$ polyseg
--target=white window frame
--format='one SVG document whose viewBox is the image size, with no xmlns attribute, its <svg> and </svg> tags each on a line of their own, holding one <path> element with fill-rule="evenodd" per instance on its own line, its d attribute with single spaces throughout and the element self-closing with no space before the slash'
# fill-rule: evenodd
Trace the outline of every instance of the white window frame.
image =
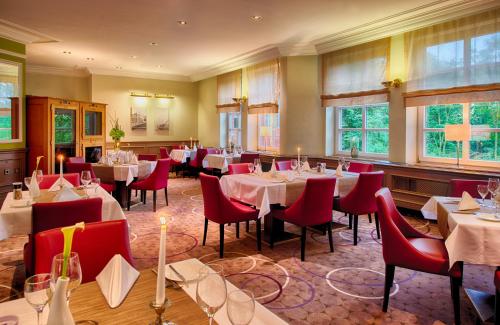
<svg viewBox="0 0 500 325">
<path fill-rule="evenodd" d="M 226 131 L 227 129 L 226 136 L 226 142 L 228 147 L 230 144 L 230 131 L 233 130 L 237 130 L 239 135 L 238 138 L 238 143 L 233 143 L 233 145 L 241 146 L 242 144 L 242 115 L 241 110 L 238 112 L 230 112 L 224 113 L 228 115 L 226 115 Z M 230 115 L 232 114 L 239 114 L 239 128 L 234 128 L 230 127 Z"/>
<path fill-rule="evenodd" d="M 424 135 L 426 131 L 440 131 L 444 132 L 444 128 L 425 128 L 425 111 L 426 106 L 420 106 L 418 109 L 418 154 L 419 162 L 434 163 L 456 164 L 456 157 L 448 158 L 442 158 L 425 156 L 425 139 Z M 500 167 L 500 162 L 489 161 L 485 160 L 474 160 L 469 158 L 470 150 L 470 141 L 463 141 L 460 146 L 462 151 L 462 156 L 460 159 L 460 165 L 478 166 L 489 167 Z M 463 109 L 463 124 L 470 124 L 470 109 L 471 103 L 455 103 L 457 104 L 461 104 Z M 472 132 L 477 131 L 481 131 L 500 132 L 500 128 L 485 128 L 475 127 L 471 125 Z"/>
<path fill-rule="evenodd" d="M 366 153 L 366 147 L 367 143 L 366 138 L 367 131 L 387 131 L 390 137 L 390 128 L 369 128 L 366 127 L 366 107 L 376 105 L 385 104 L 383 103 L 378 103 L 376 104 L 371 104 L 357 105 L 337 107 L 334 108 L 335 114 L 334 124 L 335 124 L 334 132 L 335 132 L 334 140 L 335 146 L 334 151 L 336 155 L 347 156 L 351 154 L 350 151 L 341 150 L 342 144 L 341 146 L 342 139 L 341 135 L 342 131 L 361 131 L 362 135 L 362 148 L 358 148 L 358 155 L 361 157 L 373 158 L 382 159 L 388 159 L 390 147 L 388 147 L 388 152 L 383 154 L 375 153 Z M 341 128 L 341 110 L 347 108 L 358 107 L 358 106 L 362 107 L 362 128 Z M 389 111 L 390 113 L 390 105 L 386 101 Z"/>
</svg>

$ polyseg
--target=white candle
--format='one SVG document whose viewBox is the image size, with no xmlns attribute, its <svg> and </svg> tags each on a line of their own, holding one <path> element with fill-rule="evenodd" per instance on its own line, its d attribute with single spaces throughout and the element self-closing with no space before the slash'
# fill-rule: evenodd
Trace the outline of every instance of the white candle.
<svg viewBox="0 0 500 325">
<path fill-rule="evenodd" d="M 161 217 L 160 220 L 161 225 L 160 232 L 160 245 L 159 249 L 158 270 L 157 277 L 156 298 L 156 305 L 162 305 L 165 301 L 165 261 L 166 229 L 167 229 L 165 217 Z"/>
<path fill-rule="evenodd" d="M 194 138 L 190 137 L 190 148 L 193 148 L 193 139 Z"/>
<path fill-rule="evenodd" d="M 297 147 L 298 156 L 297 163 L 300 164 L 300 149 L 301 151 L 300 147 Z"/>
</svg>

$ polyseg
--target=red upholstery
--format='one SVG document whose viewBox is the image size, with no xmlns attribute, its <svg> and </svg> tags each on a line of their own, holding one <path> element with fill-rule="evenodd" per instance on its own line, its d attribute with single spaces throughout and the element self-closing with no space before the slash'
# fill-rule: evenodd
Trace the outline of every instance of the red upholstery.
<svg viewBox="0 0 500 325">
<path fill-rule="evenodd" d="M 240 159 L 240 163 L 254 163 L 254 161 L 255 159 L 259 159 L 259 154 L 257 153 L 242 153 Z"/>
<path fill-rule="evenodd" d="M 202 167 L 202 163 L 204 159 L 208 152 L 208 149 L 198 149 L 195 154 L 195 155 L 194 159 L 189 162 L 189 166 L 193 168 L 196 168 L 201 169 Z"/>
<path fill-rule="evenodd" d="M 258 217 L 258 210 L 252 208 L 248 206 L 229 199 L 222 192 L 218 178 L 214 176 L 210 176 L 200 172 L 200 178 L 204 205 L 205 227 L 203 242 L 203 245 L 205 245 L 208 222 L 208 220 L 219 224 L 221 240 L 220 255 L 222 259 L 223 255 L 223 238 L 224 232 L 223 225 L 229 223 L 235 223 L 239 226 L 239 222 L 253 220 L 257 220 L 258 249 L 260 252 L 260 220 Z M 237 237 L 239 236 L 238 233 L 239 228 L 237 228 Z"/>
<path fill-rule="evenodd" d="M 215 148 L 207 148 L 206 151 L 207 149 L 207 154 L 219 154 L 222 152 L 219 149 Z"/>
<path fill-rule="evenodd" d="M 157 159 L 157 155 L 155 154 L 139 154 L 138 156 L 138 160 L 141 161 L 156 161 Z"/>
<path fill-rule="evenodd" d="M 500 292 L 500 268 L 497 268 L 496 272 L 495 273 L 494 282 L 496 289 L 496 291 Z"/>
<path fill-rule="evenodd" d="M 70 157 L 68 158 L 68 162 L 73 163 L 85 163 L 85 159 L 86 158 L 77 156 L 75 157 Z"/>
<path fill-rule="evenodd" d="M 183 162 L 172 159 L 171 158 L 167 149 L 167 147 L 160 147 L 160 159 L 171 159 L 170 164 L 171 167 L 179 166 L 183 164 L 181 163 Z"/>
<path fill-rule="evenodd" d="M 389 292 L 393 282 L 394 274 L 394 269 L 396 266 L 428 273 L 450 276 L 452 277 L 452 292 L 455 308 L 455 323 L 460 324 L 459 307 L 459 295 L 457 286 L 460 286 L 462 274 L 461 266 L 456 264 L 450 270 L 448 254 L 443 240 L 430 237 L 420 232 L 414 228 L 401 216 L 396 207 L 390 192 L 386 187 L 376 193 L 376 201 L 380 218 L 380 223 L 382 235 L 382 246 L 383 256 L 386 266 L 386 286 L 383 309 L 387 311 Z"/>
<path fill-rule="evenodd" d="M 53 174 L 49 175 L 44 175 L 42 176 L 42 180 L 39 185 L 40 189 L 48 189 L 59 179 L 60 175 L 58 174 Z M 76 173 L 65 173 L 67 174 L 63 174 L 63 177 L 74 186 L 76 187 L 80 186 L 80 174 Z"/>
<path fill-rule="evenodd" d="M 249 164 L 247 163 L 239 163 L 235 164 L 229 164 L 228 167 L 228 171 L 230 175 L 235 174 L 243 174 L 250 173 Z"/>
<path fill-rule="evenodd" d="M 70 162 L 66 163 L 66 169 L 68 173 L 76 173 L 77 175 L 81 175 L 81 172 L 85 170 L 89 170 L 92 178 L 96 178 L 96 176 L 93 170 L 92 165 L 91 163 L 68 163 Z M 100 185 L 103 189 L 109 193 L 110 193 L 116 190 L 116 185 L 113 181 L 113 183 L 101 183 Z"/>
<path fill-rule="evenodd" d="M 146 179 L 135 182 L 129 185 L 128 190 L 128 210 L 130 210 L 131 192 L 132 189 L 139 190 L 143 191 L 143 201 L 145 204 L 145 198 L 147 190 L 153 191 L 153 211 L 156 211 L 156 191 L 164 188 L 166 203 L 168 207 L 168 195 L 167 190 L 169 174 L 170 167 L 170 163 L 171 159 L 159 159 L 156 166 L 154 170 Z"/>
<path fill-rule="evenodd" d="M 351 161 L 349 167 L 348 171 L 351 172 L 361 173 L 362 172 L 372 172 L 373 170 L 373 164 L 358 162 Z"/>
<path fill-rule="evenodd" d="M 488 184 L 488 181 L 482 180 L 477 180 L 457 179 L 451 179 L 449 185 L 449 196 L 454 197 L 462 197 L 462 193 L 465 191 L 469 193 L 472 197 L 477 198 L 481 198 L 477 190 L 477 186 L 481 184 L 486 185 Z"/>
<path fill-rule="evenodd" d="M 34 267 L 33 254 L 34 250 L 33 243 L 33 236 L 39 232 L 55 228 L 72 225 L 78 222 L 92 222 L 101 221 L 102 217 L 102 198 L 91 198 L 84 200 L 79 200 L 63 202 L 39 203 L 34 204 L 32 208 L 32 232 L 29 236 L 28 241 L 24 247 L 24 259 L 26 272 L 28 275 L 33 274 L 33 265 Z"/>
<path fill-rule="evenodd" d="M 500 325 L 500 267 L 497 267 L 497 269 L 495 273 L 494 281 L 496 289 L 495 302 L 495 315 L 494 317 L 495 325 Z"/>
<path fill-rule="evenodd" d="M 115 254 L 119 254 L 133 266 L 135 266 L 130 247 L 128 225 L 126 220 L 115 220 L 111 221 L 99 222 L 85 224 L 85 230 L 75 232 L 73 240 L 72 251 L 78 253 L 82 270 L 82 283 L 93 281 Z M 53 229 L 39 233 L 35 236 L 36 250 L 36 262 L 35 273 L 50 273 L 52 258 L 63 251 L 63 235 L 60 229 Z"/>
<path fill-rule="evenodd" d="M 280 171 L 292 170 L 291 164 L 291 160 L 288 160 L 284 161 L 276 161 L 276 168 L 279 172 Z"/>
</svg>

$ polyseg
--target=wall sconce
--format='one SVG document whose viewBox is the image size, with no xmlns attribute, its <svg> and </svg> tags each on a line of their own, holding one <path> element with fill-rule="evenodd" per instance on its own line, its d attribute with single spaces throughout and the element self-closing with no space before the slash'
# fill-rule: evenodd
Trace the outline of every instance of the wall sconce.
<svg viewBox="0 0 500 325">
<path fill-rule="evenodd" d="M 384 87 L 388 89 L 389 88 L 399 88 L 401 86 L 402 82 L 403 81 L 399 78 L 397 78 L 391 81 L 385 81 L 381 83 Z"/>
<path fill-rule="evenodd" d="M 130 96 L 137 97 L 151 97 L 153 96 L 146 92 L 141 92 L 131 91 L 130 94 Z"/>
<path fill-rule="evenodd" d="M 237 97 L 232 98 L 232 100 L 236 103 L 243 104 L 247 102 L 247 97 L 245 96 L 243 96 L 239 98 Z"/>
<path fill-rule="evenodd" d="M 156 98 L 160 98 L 173 99 L 176 97 L 172 94 L 165 94 L 155 93 L 154 96 Z"/>
</svg>

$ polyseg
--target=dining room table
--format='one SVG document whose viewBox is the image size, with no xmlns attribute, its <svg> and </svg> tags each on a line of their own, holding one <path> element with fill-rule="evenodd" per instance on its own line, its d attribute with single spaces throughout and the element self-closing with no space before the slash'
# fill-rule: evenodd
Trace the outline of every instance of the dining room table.
<svg viewBox="0 0 500 325">
<path fill-rule="evenodd" d="M 299 173 L 295 171 L 278 171 L 274 174 L 269 172 L 259 174 L 255 173 L 227 175 L 223 175 L 220 180 L 221 188 L 223 192 L 226 196 L 254 207 L 259 210 L 259 218 L 264 218 L 264 227 L 262 239 L 269 244 L 272 228 L 275 243 L 281 243 L 299 238 L 299 236 L 285 231 L 284 224 L 282 220 L 272 218 L 271 213 L 273 206 L 287 207 L 294 203 L 304 191 L 307 179 L 312 178 L 325 178 L 327 177 L 336 178 L 336 183 L 334 192 L 334 196 L 343 196 L 350 192 L 357 182 L 359 175 L 358 173 L 344 171 L 341 176 L 337 176 L 335 170 L 326 169 L 323 173 L 315 170 L 303 171 Z"/>
<path fill-rule="evenodd" d="M 183 163 L 187 163 L 189 159 L 190 160 L 193 160 L 196 154 L 196 150 L 188 149 L 172 149 L 169 155 L 171 159 Z"/>
<path fill-rule="evenodd" d="M 48 190 L 41 190 L 40 196 L 34 199 L 31 198 L 28 191 L 22 191 L 22 200 L 14 200 L 12 192 L 8 193 L 0 209 L 0 240 L 6 239 L 12 236 L 27 235 L 32 232 L 32 204 L 39 202 L 53 202 L 57 192 L 53 192 Z M 102 200 L 102 221 L 126 219 L 124 212 L 115 198 L 105 191 L 101 186 L 90 185 L 85 188 L 81 187 L 73 190 L 79 195 L 82 200 L 93 197 L 100 197 Z M 22 206 L 19 202 L 23 203 Z"/>
<path fill-rule="evenodd" d="M 209 168 L 216 169 L 220 170 L 221 174 L 227 173 L 229 164 L 236 163 L 240 162 L 241 155 L 237 154 L 207 154 L 202 162 L 203 168 Z"/>
</svg>

